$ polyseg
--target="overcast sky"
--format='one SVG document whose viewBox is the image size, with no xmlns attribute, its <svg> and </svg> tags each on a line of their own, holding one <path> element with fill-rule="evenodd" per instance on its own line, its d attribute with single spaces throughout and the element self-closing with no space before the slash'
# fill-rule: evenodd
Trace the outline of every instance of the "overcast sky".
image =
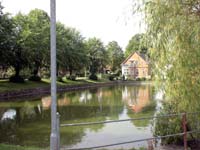
<svg viewBox="0 0 200 150">
<path fill-rule="evenodd" d="M 83 36 L 87 38 L 91 37 L 95 37 L 100 38 L 106 45 L 110 41 L 116 40 L 123 49 L 127 46 L 128 42 L 133 35 L 137 33 L 143 32 L 143 27 L 140 26 L 140 19 L 137 15 L 133 16 L 131 12 L 131 0 L 57 0 L 57 20 L 65 24 L 66 26 L 73 27 L 80 31 Z M 14 15 L 20 11 L 26 14 L 32 9 L 37 8 L 44 10 L 49 14 L 50 10 L 50 0 L 0 0 L 5 8 L 3 12 L 8 12 Z"/>
</svg>

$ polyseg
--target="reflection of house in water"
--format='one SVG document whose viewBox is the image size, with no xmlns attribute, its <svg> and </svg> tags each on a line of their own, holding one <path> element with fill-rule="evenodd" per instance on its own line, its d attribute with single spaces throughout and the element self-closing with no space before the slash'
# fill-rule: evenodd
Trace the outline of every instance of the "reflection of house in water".
<svg viewBox="0 0 200 150">
<path fill-rule="evenodd" d="M 46 96 L 48 97 L 43 97 L 41 101 L 42 101 L 42 107 L 45 109 L 49 109 L 51 106 L 51 96 Z M 60 98 L 58 99 L 58 103 L 57 101 L 58 106 L 66 106 L 70 104 L 70 100 L 65 96 L 66 97 Z"/>
<path fill-rule="evenodd" d="M 146 106 L 150 103 L 150 94 L 149 87 L 147 86 L 141 86 L 129 87 L 125 86 L 125 87 L 122 91 L 122 99 L 129 107 L 131 109 L 135 112 L 139 112 Z"/>
</svg>

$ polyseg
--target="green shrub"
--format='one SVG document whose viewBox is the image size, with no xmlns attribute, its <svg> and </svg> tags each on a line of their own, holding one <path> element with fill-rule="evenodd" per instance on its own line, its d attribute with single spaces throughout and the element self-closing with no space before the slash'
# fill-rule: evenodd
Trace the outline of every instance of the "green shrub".
<svg viewBox="0 0 200 150">
<path fill-rule="evenodd" d="M 58 76 L 57 79 L 58 82 L 64 82 L 62 77 Z"/>
<path fill-rule="evenodd" d="M 70 75 L 72 76 L 68 76 L 67 79 L 74 81 L 76 81 L 76 76 L 74 75 Z"/>
<path fill-rule="evenodd" d="M 164 117 L 155 120 L 154 125 L 153 132 L 154 136 L 163 136 L 178 133 L 182 133 L 182 128 L 181 117 L 179 116 L 176 116 L 172 117 L 168 117 L 162 118 Z M 161 116 L 163 115 L 177 113 L 175 110 L 174 112 L 171 105 L 167 103 L 163 103 L 163 107 L 157 115 L 157 116 Z M 162 144 L 178 144 L 182 142 L 182 137 L 180 136 L 176 136 L 172 137 L 169 137 L 162 139 Z"/>
<path fill-rule="evenodd" d="M 23 78 L 20 76 L 11 76 L 9 79 L 10 82 L 17 83 L 24 83 L 24 78 Z"/>
<path fill-rule="evenodd" d="M 145 81 L 146 79 L 147 78 L 143 77 L 142 76 L 141 81 Z"/>
<path fill-rule="evenodd" d="M 98 78 L 95 74 L 91 74 L 89 77 L 89 79 L 94 80 L 98 80 Z"/>
<path fill-rule="evenodd" d="M 117 70 L 115 73 L 116 76 L 120 76 L 122 74 L 121 70 Z"/>
<path fill-rule="evenodd" d="M 114 81 L 115 77 L 115 75 L 111 75 L 107 78 L 111 81 Z"/>
<path fill-rule="evenodd" d="M 136 78 L 136 81 L 141 81 L 141 78 Z"/>
<path fill-rule="evenodd" d="M 37 81 L 37 82 L 41 81 L 41 77 L 37 76 L 31 76 L 29 79 L 29 81 Z"/>
</svg>

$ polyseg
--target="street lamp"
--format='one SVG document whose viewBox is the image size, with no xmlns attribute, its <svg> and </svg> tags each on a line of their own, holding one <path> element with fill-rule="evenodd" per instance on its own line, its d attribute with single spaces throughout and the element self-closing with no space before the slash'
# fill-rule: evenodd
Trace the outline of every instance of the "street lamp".
<svg viewBox="0 0 200 150">
<path fill-rule="evenodd" d="M 58 150 L 59 148 L 58 142 L 57 121 L 56 117 L 57 109 L 57 104 L 56 99 L 57 99 L 56 95 L 57 91 L 56 82 L 56 0 L 50 0 L 50 13 L 51 27 L 50 31 L 51 49 L 51 127 L 50 144 L 50 150 Z"/>
</svg>

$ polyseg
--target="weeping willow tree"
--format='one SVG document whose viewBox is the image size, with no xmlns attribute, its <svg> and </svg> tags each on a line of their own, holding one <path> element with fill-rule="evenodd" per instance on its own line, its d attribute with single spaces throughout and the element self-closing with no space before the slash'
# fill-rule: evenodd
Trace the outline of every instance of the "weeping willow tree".
<svg viewBox="0 0 200 150">
<path fill-rule="evenodd" d="M 141 0 L 140 2 L 142 9 L 145 13 L 145 19 L 147 27 L 147 38 L 150 45 L 151 60 L 153 64 L 153 71 L 155 76 L 155 80 L 159 82 L 164 89 L 166 98 L 165 104 L 161 113 L 189 112 L 200 111 L 200 1 L 198 0 Z M 167 134 L 171 131 L 172 133 L 181 132 L 180 119 L 171 119 L 163 121 L 158 121 L 156 127 L 156 134 L 162 135 Z M 189 123 L 192 129 L 196 127 L 194 118 L 192 118 Z M 167 142 L 177 141 L 175 139 L 169 138 Z"/>
<path fill-rule="evenodd" d="M 175 111 L 190 111 L 188 106 L 193 104 L 193 107 L 191 111 L 193 111 L 195 106 L 200 109 L 199 101 L 200 102 L 200 0 L 151 0 L 145 3 L 145 9 L 147 28 L 147 32 L 149 43 L 151 43 L 151 47 L 150 51 L 156 80 L 162 82 L 164 86 L 168 102 L 173 104 L 174 107 L 176 107 Z"/>
</svg>

